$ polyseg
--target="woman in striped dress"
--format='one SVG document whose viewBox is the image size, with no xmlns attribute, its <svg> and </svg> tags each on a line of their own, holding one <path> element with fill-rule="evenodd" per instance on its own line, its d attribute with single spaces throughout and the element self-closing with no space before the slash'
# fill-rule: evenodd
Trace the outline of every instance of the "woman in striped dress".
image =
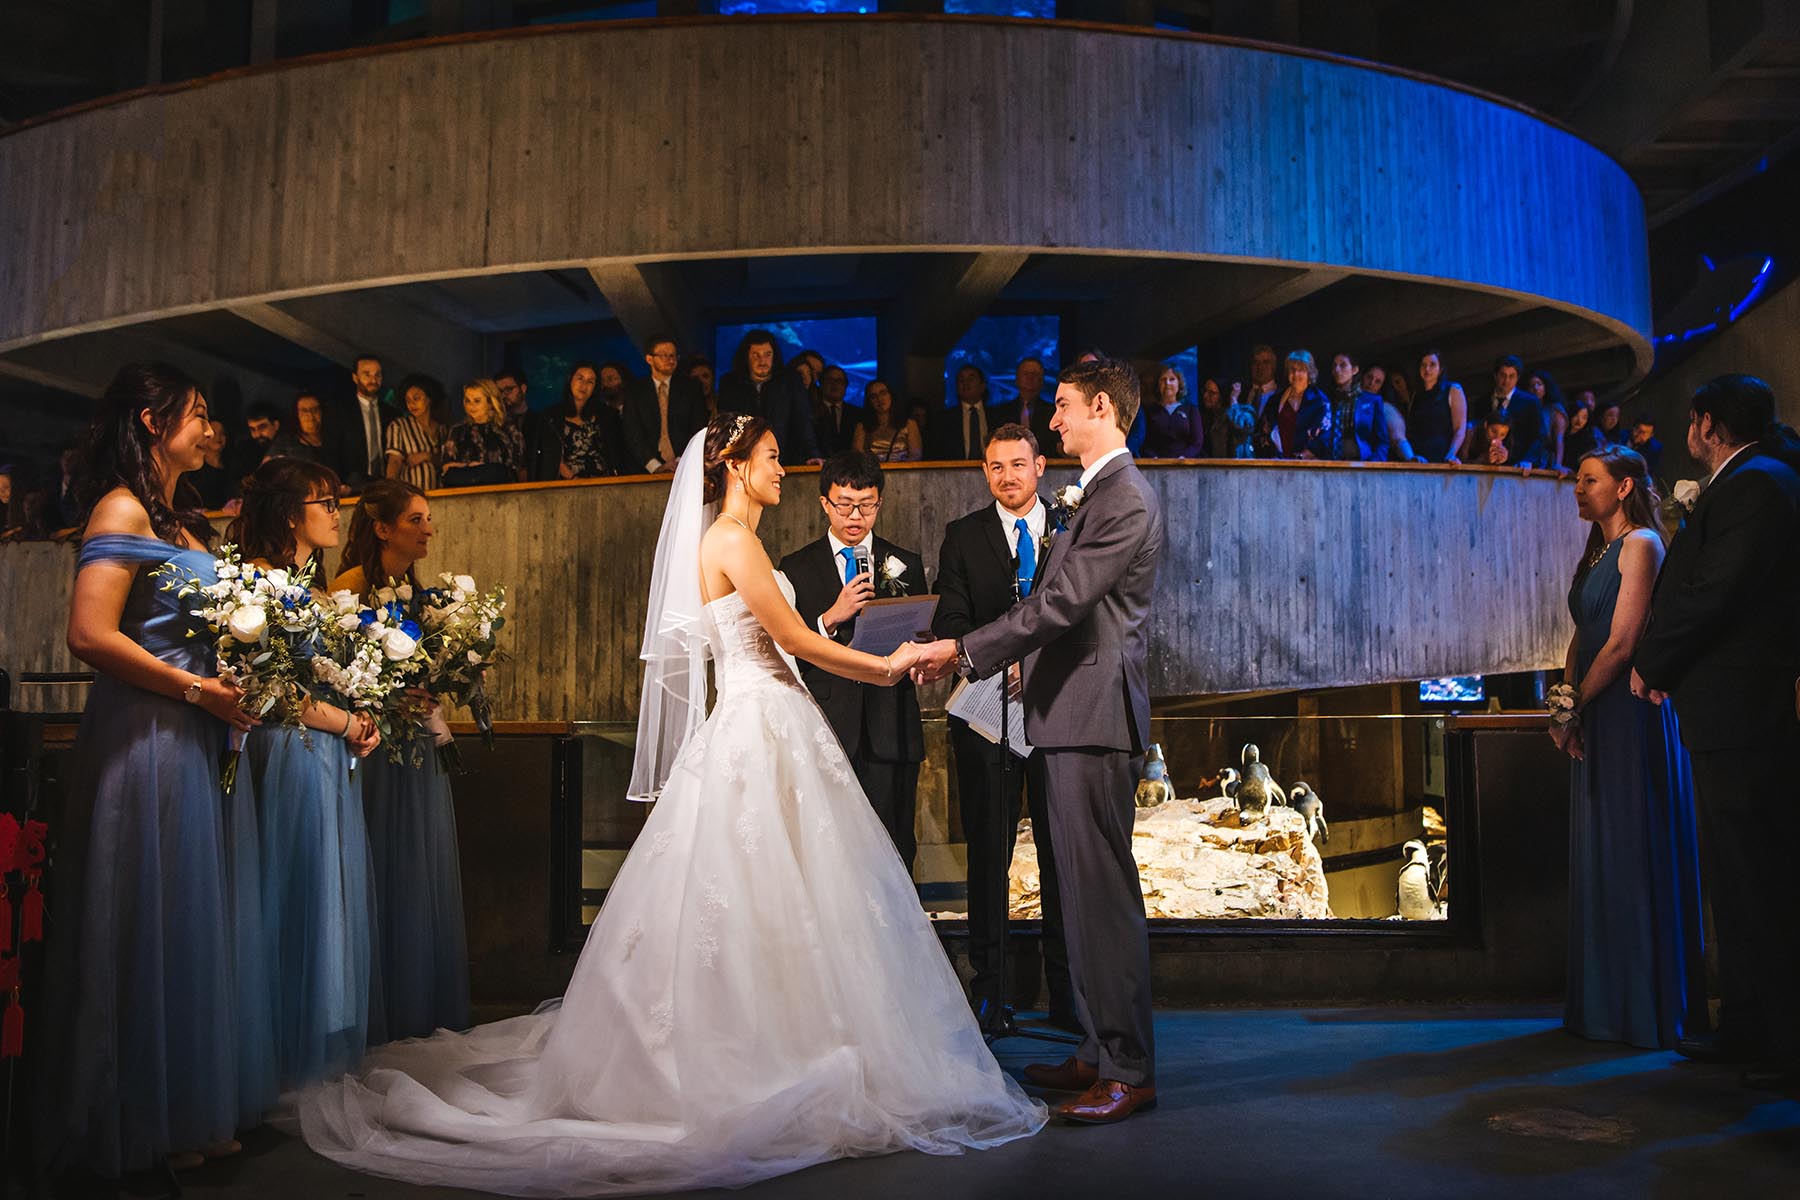
<svg viewBox="0 0 1800 1200">
<path fill-rule="evenodd" d="M 406 413 L 389 424 L 385 434 L 386 478 L 403 480 L 424 492 L 439 487 L 439 465 L 445 430 L 438 417 L 441 406 L 441 392 L 435 382 L 424 376 L 414 375 L 402 382 L 401 393 Z"/>
</svg>

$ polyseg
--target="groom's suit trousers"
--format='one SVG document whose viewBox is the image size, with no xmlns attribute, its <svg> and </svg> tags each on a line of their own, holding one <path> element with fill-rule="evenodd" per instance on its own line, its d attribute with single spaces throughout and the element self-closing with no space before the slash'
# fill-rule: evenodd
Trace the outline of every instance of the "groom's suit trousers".
<svg viewBox="0 0 1800 1200">
<path fill-rule="evenodd" d="M 1063 902 L 1063 923 L 1078 1014 L 1088 1035 L 1076 1054 L 1082 1062 L 1097 1064 L 1100 1077 L 1135 1085 L 1153 1084 L 1152 1002 L 1145 907 L 1131 844 L 1135 818 L 1134 783 L 1129 752 L 1117 750 L 1046 749 L 1047 813 L 1053 835 Z"/>
</svg>

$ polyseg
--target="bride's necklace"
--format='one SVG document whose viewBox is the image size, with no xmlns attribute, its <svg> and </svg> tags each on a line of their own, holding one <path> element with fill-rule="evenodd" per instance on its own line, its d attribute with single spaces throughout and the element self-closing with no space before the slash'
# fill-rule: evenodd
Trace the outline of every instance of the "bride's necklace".
<svg viewBox="0 0 1800 1200">
<path fill-rule="evenodd" d="M 739 517 L 728 511 L 721 510 L 721 516 L 729 518 L 742 526 L 748 531 L 755 535 L 755 530 Z"/>
</svg>

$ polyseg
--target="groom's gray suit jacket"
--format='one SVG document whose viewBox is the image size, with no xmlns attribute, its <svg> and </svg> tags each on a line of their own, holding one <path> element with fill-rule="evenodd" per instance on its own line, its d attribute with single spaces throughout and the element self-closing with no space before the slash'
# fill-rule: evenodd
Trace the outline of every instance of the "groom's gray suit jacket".
<svg viewBox="0 0 1800 1200">
<path fill-rule="evenodd" d="M 1128 454 L 1108 462 L 1090 482 L 1065 531 L 1055 535 L 1031 595 L 999 619 L 966 635 L 963 649 L 980 677 L 991 675 L 1007 662 L 1023 660 L 1025 732 L 1032 745 L 1049 749 L 1092 748 L 1141 753 L 1150 738 L 1146 628 L 1165 525 L 1157 499 Z"/>
</svg>

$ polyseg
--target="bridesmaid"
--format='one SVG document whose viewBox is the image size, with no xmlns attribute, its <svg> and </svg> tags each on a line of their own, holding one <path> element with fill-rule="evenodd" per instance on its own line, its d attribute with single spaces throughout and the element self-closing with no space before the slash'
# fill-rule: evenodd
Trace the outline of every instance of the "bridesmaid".
<svg viewBox="0 0 1800 1200">
<path fill-rule="evenodd" d="M 1672 702 L 1658 706 L 1633 698 L 1628 687 L 1629 665 L 1648 619 L 1651 594 L 1664 553 L 1655 489 L 1640 455 L 1626 447 L 1604 447 L 1579 462 L 1575 491 L 1579 514 L 1594 524 L 1568 598 L 1576 627 L 1567 654 L 1564 680 L 1574 688 L 1577 721 L 1565 726 L 1552 725 L 1551 736 L 1573 759 L 1570 852 L 1570 939 L 1565 1026 L 1579 1036 L 1649 1048 L 1672 1048 L 1681 1036 L 1691 1003 L 1700 1004 L 1701 936 L 1697 849 L 1691 777 Z"/>
<path fill-rule="evenodd" d="M 439 1027 L 461 1030 L 469 1026 L 467 951 L 455 820 L 449 781 L 438 766 L 430 734 L 420 733 L 370 756 L 365 767 L 364 808 L 374 866 L 374 902 L 378 919 L 376 988 L 381 1010 L 371 1013 L 371 1042 L 427 1035 Z M 415 487 L 388 479 L 368 485 L 354 513 L 335 589 L 348 589 L 363 597 L 392 578 L 419 587 L 413 566 L 425 556 L 433 532 L 428 501 Z"/>
<path fill-rule="evenodd" d="M 308 702 L 298 718 L 309 734 L 283 724 L 266 725 L 252 732 L 245 749 L 245 762 L 255 781 L 261 856 L 261 925 L 255 936 L 272 958 L 267 1003 L 280 1087 L 287 1091 L 342 1071 L 359 1061 L 367 1045 L 374 915 L 371 894 L 371 861 L 363 809 L 362 773 L 351 768 L 380 742 L 374 719 L 316 698 Z M 300 459 L 268 459 L 245 482 L 241 513 L 226 533 L 245 559 L 266 570 L 312 563 L 322 571 L 322 550 L 339 544 L 338 477 L 328 468 Z"/>
<path fill-rule="evenodd" d="M 235 857 L 253 844 L 254 824 L 236 820 L 253 801 L 244 783 L 228 798 L 218 780 L 228 730 L 248 731 L 257 723 L 239 706 L 240 693 L 215 678 L 214 659 L 191 606 L 151 572 L 170 563 L 213 582 L 212 529 L 201 513 L 176 509 L 181 476 L 200 467 L 211 430 L 206 401 L 195 382 L 171 365 L 126 365 L 111 382 L 83 442 L 79 472 L 85 518 L 67 638 L 71 650 L 97 672 L 78 734 L 64 822 L 56 852 L 59 928 L 52 944 L 45 1063 L 40 1129 L 48 1169 L 82 1167 L 108 1177 L 164 1165 L 180 1170 L 240 1149 L 233 1135 L 241 1119 L 255 1120 L 264 1088 L 240 1057 L 240 1031 L 257 1012 L 237 989 L 241 977 L 251 993 L 259 972 L 236 963 L 233 936 L 239 899 L 254 896 L 254 860 Z"/>
</svg>

